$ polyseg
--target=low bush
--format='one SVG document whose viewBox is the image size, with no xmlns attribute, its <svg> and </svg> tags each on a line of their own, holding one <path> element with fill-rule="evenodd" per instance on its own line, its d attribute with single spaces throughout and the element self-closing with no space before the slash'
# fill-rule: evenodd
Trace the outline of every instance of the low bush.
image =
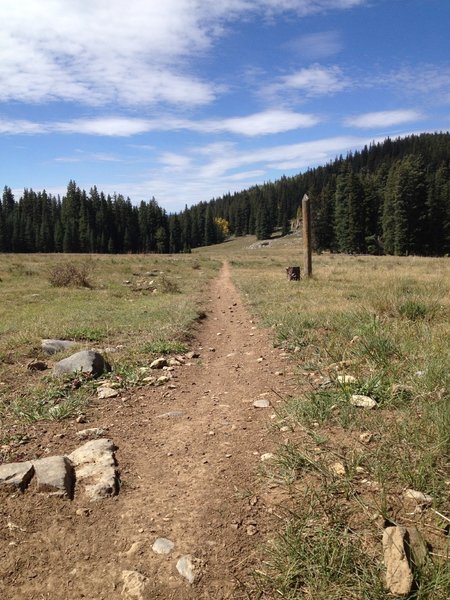
<svg viewBox="0 0 450 600">
<path fill-rule="evenodd" d="M 90 269 L 87 264 L 80 265 L 76 265 L 73 263 L 63 263 L 50 268 L 48 277 L 50 285 L 53 287 L 79 287 L 92 288 L 92 284 L 90 280 Z"/>
</svg>

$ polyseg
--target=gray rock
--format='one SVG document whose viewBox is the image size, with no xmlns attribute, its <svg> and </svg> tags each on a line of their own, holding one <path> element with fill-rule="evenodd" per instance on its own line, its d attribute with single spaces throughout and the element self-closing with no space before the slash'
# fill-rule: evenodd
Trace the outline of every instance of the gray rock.
<svg viewBox="0 0 450 600">
<path fill-rule="evenodd" d="M 191 585 L 195 581 L 199 574 L 197 567 L 197 561 L 189 555 L 184 555 L 177 561 L 176 568 L 180 575 L 187 579 Z"/>
<path fill-rule="evenodd" d="M 136 571 L 122 571 L 123 588 L 121 593 L 122 597 L 126 600 L 144 600 L 144 595 L 148 580 L 145 576 L 140 573 Z"/>
<path fill-rule="evenodd" d="M 32 462 L 23 462 L 21 463 L 12 463 L 0 465 L 0 487 L 6 487 L 11 489 L 11 491 L 20 490 L 24 492 L 34 474 L 34 468 Z"/>
<path fill-rule="evenodd" d="M 72 464 L 68 458 L 64 456 L 52 456 L 32 461 L 35 473 L 37 484 L 37 490 L 40 492 L 49 492 L 54 495 L 64 496 L 69 498 L 73 498 L 74 476 L 74 472 Z"/>
<path fill-rule="evenodd" d="M 76 353 L 60 361 L 54 365 L 53 372 L 55 376 L 71 373 L 81 372 L 91 374 L 95 377 L 100 375 L 111 368 L 108 365 L 101 354 L 92 350 L 85 350 Z"/>
<path fill-rule="evenodd" d="M 350 399 L 350 404 L 356 407 L 367 408 L 372 409 L 377 406 L 377 402 L 371 398 L 365 395 L 353 394 Z"/>
<path fill-rule="evenodd" d="M 76 345 L 76 342 L 67 340 L 49 339 L 41 339 L 41 345 L 42 349 L 46 354 L 50 355 L 67 350 L 71 348 Z"/>
<path fill-rule="evenodd" d="M 115 447 L 112 441 L 108 439 L 102 438 L 90 441 L 74 451 L 68 457 L 75 466 L 77 484 L 83 485 L 86 495 L 92 500 L 96 500 L 112 496 L 118 494 L 119 486 L 117 467 L 114 453 Z"/>
<path fill-rule="evenodd" d="M 265 399 L 258 399 L 253 402 L 253 406 L 257 408 L 266 408 L 270 407 L 270 403 L 269 400 Z"/>
<path fill-rule="evenodd" d="M 172 417 L 180 417 L 184 415 L 184 412 L 182 411 L 171 411 L 169 412 L 168 412 L 157 415 L 157 418 Z"/>
<path fill-rule="evenodd" d="M 152 549 L 155 553 L 160 554 L 168 554 L 174 549 L 175 545 L 172 541 L 166 538 L 157 538 L 154 543 L 152 547 Z"/>
</svg>

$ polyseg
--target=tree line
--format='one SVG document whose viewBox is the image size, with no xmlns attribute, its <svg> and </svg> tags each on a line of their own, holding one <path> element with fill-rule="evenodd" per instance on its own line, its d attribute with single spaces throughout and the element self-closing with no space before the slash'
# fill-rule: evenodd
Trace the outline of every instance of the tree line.
<svg viewBox="0 0 450 600">
<path fill-rule="evenodd" d="M 45 191 L 37 192 L 27 188 L 17 202 L 10 188 L 5 185 L 0 206 L 0 252 L 130 253 L 169 253 L 189 252 L 194 247 L 221 242 L 228 233 L 227 224 L 219 218 L 215 218 L 208 204 L 203 203 L 177 214 L 168 214 L 158 204 L 154 198 L 147 202 L 142 201 L 137 207 L 129 199 L 119 195 L 107 196 L 93 187 L 89 193 L 79 188 L 74 181 L 69 181 L 66 194 L 62 198 L 53 196 Z"/>
<path fill-rule="evenodd" d="M 442 255 L 450 253 L 450 133 L 415 135 L 374 144 L 293 177 L 286 177 L 205 202 L 201 202 L 174 214 L 167 214 L 154 198 L 137 206 L 122 195 L 106 195 L 93 187 L 88 193 L 78 187 L 74 181 L 69 182 L 66 193 L 62 198 L 26 189 L 19 200 L 15 199 L 10 188 L 5 187 L 0 205 L 0 252 L 85 252 L 89 253 L 188 252 L 193 248 L 222 242 L 228 234 L 239 236 L 255 233 L 258 239 L 267 239 L 277 228 L 283 236 L 290 231 L 292 221 L 298 217 L 301 199 L 306 192 L 311 200 L 313 244 L 315 250 L 352 253 Z"/>
</svg>

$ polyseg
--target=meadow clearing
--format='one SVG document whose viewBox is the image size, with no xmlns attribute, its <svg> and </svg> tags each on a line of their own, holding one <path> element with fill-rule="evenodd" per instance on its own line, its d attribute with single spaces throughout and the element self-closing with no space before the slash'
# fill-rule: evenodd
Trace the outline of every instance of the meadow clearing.
<svg viewBox="0 0 450 600">
<path fill-rule="evenodd" d="M 95 382 L 87 380 L 77 387 L 26 367 L 32 361 L 45 359 L 39 344 L 42 338 L 70 339 L 102 350 L 111 364 L 116 387 L 129 393 L 144 386 L 141 367 L 157 356 L 184 353 L 192 346 L 211 305 L 208 291 L 224 260 L 255 325 L 268 329 L 271 342 L 289 363 L 289 389 L 264 427 L 282 436 L 272 458 L 257 468 L 258 484 L 283 489 L 277 524 L 264 539 L 256 540 L 262 560 L 246 575 L 245 594 L 226 597 L 344 599 L 378 599 L 390 597 L 385 588 L 381 538 L 387 525 L 416 526 L 429 547 L 428 561 L 416 569 L 411 598 L 446 600 L 450 586 L 449 546 L 450 504 L 449 442 L 450 438 L 450 263 L 448 258 L 349 256 L 324 253 L 313 258 L 313 278 L 290 283 L 285 276 L 286 266 L 302 264 L 300 240 L 293 234 L 258 248 L 250 236 L 194 251 L 191 255 L 131 255 L 119 256 L 3 255 L 0 267 L 1 304 L 0 309 L 0 458 L 3 462 L 28 458 L 31 426 L 34 440 L 42 430 L 89 413 L 91 405 L 95 406 Z M 69 263 L 85 270 L 88 287 L 56 287 L 50 283 L 52 272 Z M 356 406 L 350 401 L 354 395 L 370 397 L 376 404 L 372 410 Z M 408 493 L 408 489 L 422 494 L 422 501 Z M 288 376 L 278 371 L 274 379 Z"/>
</svg>

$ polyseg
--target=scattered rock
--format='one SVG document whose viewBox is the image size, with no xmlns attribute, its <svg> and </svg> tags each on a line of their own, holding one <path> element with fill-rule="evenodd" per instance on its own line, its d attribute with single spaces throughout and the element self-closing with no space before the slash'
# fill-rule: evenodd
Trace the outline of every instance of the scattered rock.
<svg viewBox="0 0 450 600">
<path fill-rule="evenodd" d="M 253 406 L 257 408 L 266 408 L 270 407 L 270 403 L 269 400 L 265 399 L 258 399 L 253 402 Z"/>
<path fill-rule="evenodd" d="M 99 399 L 105 399 L 117 397 L 119 394 L 118 390 L 112 388 L 107 386 L 102 386 L 97 389 L 97 395 Z"/>
<path fill-rule="evenodd" d="M 260 458 L 260 460 L 264 462 L 270 460 L 274 458 L 275 456 L 274 454 L 269 452 L 270 453 L 263 453 Z"/>
<path fill-rule="evenodd" d="M 199 352 L 191 351 L 185 354 L 185 357 L 190 360 L 199 358 L 200 356 Z"/>
<path fill-rule="evenodd" d="M 174 367 L 181 366 L 182 364 L 178 359 L 171 357 L 168 361 L 168 365 Z"/>
<path fill-rule="evenodd" d="M 74 465 L 76 470 L 76 478 L 77 484 L 83 484 L 87 496 L 92 500 L 97 500 L 118 494 L 118 475 L 114 453 L 115 447 L 112 441 L 105 438 L 89 441 L 68 456 Z"/>
<path fill-rule="evenodd" d="M 248 523 L 246 527 L 246 531 L 247 535 L 252 536 L 258 533 L 258 531 L 256 523 Z"/>
<path fill-rule="evenodd" d="M 420 533 L 415 527 L 407 528 L 399 526 L 385 528 L 383 535 L 383 543 L 384 561 L 386 569 L 386 586 L 391 593 L 397 596 L 401 596 L 409 594 L 412 590 L 414 579 L 414 572 L 416 568 L 423 566 L 427 556 L 427 549 L 426 544 Z"/>
<path fill-rule="evenodd" d="M 110 371 L 110 366 L 105 361 L 101 354 L 92 350 L 85 350 L 76 353 L 60 361 L 54 365 L 53 374 L 57 376 L 69 373 L 81 372 L 90 374 L 95 377 L 99 376 L 106 371 Z"/>
<path fill-rule="evenodd" d="M 361 434 L 360 434 L 359 438 L 362 443 L 368 444 L 372 441 L 373 437 L 373 434 L 369 432 L 365 432 Z"/>
<path fill-rule="evenodd" d="M 34 469 L 37 483 L 37 490 L 40 492 L 48 492 L 55 495 L 71 498 L 73 497 L 74 477 L 74 471 L 71 461 L 65 456 L 52 456 L 32 461 Z"/>
<path fill-rule="evenodd" d="M 404 539 L 406 535 L 406 528 L 394 526 L 395 527 L 389 527 L 384 530 L 382 543 L 383 543 L 384 562 L 386 569 L 386 588 L 393 594 L 399 596 L 409 594 L 412 588 L 413 580 L 413 574 L 406 556 Z"/>
<path fill-rule="evenodd" d="M 32 361 L 26 365 L 28 370 L 37 371 L 43 371 L 49 368 L 46 362 L 35 360 L 37 361 Z"/>
<path fill-rule="evenodd" d="M 158 377 L 156 383 L 159 385 L 161 385 L 170 381 L 171 379 L 171 377 L 170 377 L 166 375 Z"/>
<path fill-rule="evenodd" d="M 67 340 L 49 339 L 41 339 L 41 347 L 44 352 L 49 355 L 53 355 L 53 354 L 67 350 L 78 344 L 76 342 Z"/>
<path fill-rule="evenodd" d="M 433 501 L 433 497 L 422 492 L 411 489 L 406 489 L 404 493 L 404 496 L 409 499 L 412 499 L 416 501 L 421 504 L 431 504 Z"/>
<path fill-rule="evenodd" d="M 350 399 L 350 404 L 357 407 L 367 408 L 372 409 L 376 407 L 377 406 L 377 402 L 371 398 L 365 395 L 353 394 Z"/>
<path fill-rule="evenodd" d="M 88 429 L 81 430 L 76 432 L 77 437 L 81 439 L 82 440 L 86 439 L 99 437 L 105 434 L 107 430 L 107 428 L 86 428 Z"/>
<path fill-rule="evenodd" d="M 80 415 L 76 418 L 76 422 L 82 424 L 87 422 L 85 415 Z"/>
<path fill-rule="evenodd" d="M 168 554 L 174 549 L 175 545 L 172 541 L 166 538 L 157 538 L 154 543 L 152 547 L 152 549 L 155 553 L 160 554 Z"/>
<path fill-rule="evenodd" d="M 122 575 L 123 587 L 121 594 L 124 599 L 128 600 L 143 600 L 148 580 L 145 576 L 140 573 L 136 571 L 122 571 Z"/>
<path fill-rule="evenodd" d="M 396 396 L 409 395 L 413 394 L 414 390 L 412 386 L 404 384 L 392 384 L 390 390 L 392 394 L 392 395 Z"/>
<path fill-rule="evenodd" d="M 180 417 L 184 415 L 184 412 L 182 411 L 172 411 L 157 415 L 157 418 L 170 417 Z"/>
<path fill-rule="evenodd" d="M 199 560 L 193 559 L 191 555 L 184 555 L 177 561 L 176 568 L 180 575 L 187 579 L 192 585 L 199 576 Z"/>
<path fill-rule="evenodd" d="M 344 465 L 340 462 L 336 462 L 331 465 L 330 466 L 331 470 L 337 475 L 341 477 L 346 475 L 346 470 Z"/>
<path fill-rule="evenodd" d="M 0 465 L 0 487 L 7 487 L 14 491 L 18 489 L 24 491 L 28 485 L 34 474 L 34 468 L 32 463 L 27 461 L 28 462 L 16 463 L 12 463 Z"/>
<path fill-rule="evenodd" d="M 357 381 L 356 377 L 355 377 L 351 375 L 338 375 L 337 378 L 337 380 L 339 383 L 348 384 L 356 383 Z"/>
<path fill-rule="evenodd" d="M 161 369 L 166 366 L 168 366 L 167 361 L 167 359 L 163 357 L 156 359 L 150 364 L 150 369 Z"/>
</svg>

